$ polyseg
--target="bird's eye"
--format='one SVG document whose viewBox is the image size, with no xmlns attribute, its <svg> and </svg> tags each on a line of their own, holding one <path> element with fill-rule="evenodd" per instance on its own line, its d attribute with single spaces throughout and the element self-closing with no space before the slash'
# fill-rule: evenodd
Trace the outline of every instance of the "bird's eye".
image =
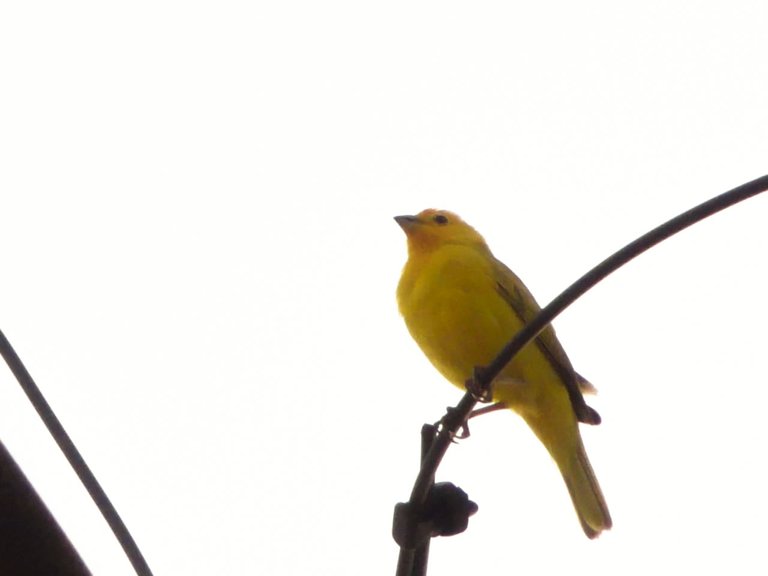
<svg viewBox="0 0 768 576">
<path fill-rule="evenodd" d="M 433 221 L 439 225 L 443 225 L 448 223 L 448 218 L 442 214 L 438 214 L 433 217 Z"/>
</svg>

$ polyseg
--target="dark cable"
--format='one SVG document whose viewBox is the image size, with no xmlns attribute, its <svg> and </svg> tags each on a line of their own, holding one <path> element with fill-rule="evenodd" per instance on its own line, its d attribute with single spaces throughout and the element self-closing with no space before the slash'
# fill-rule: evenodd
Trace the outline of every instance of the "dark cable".
<svg viewBox="0 0 768 576">
<path fill-rule="evenodd" d="M 0 354 L 6 362 L 52 436 L 76 473 L 122 547 L 138 576 L 153 576 L 150 569 L 133 538 L 111 502 L 59 421 L 5 335 L 0 330 Z"/>
</svg>

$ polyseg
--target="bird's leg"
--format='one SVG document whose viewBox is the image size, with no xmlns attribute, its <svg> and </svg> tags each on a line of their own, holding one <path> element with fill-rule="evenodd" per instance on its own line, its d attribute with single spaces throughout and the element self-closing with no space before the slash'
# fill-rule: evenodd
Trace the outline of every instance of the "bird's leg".
<svg viewBox="0 0 768 576">
<path fill-rule="evenodd" d="M 492 412 L 507 408 L 506 403 L 498 402 L 472 411 L 468 416 L 465 422 L 461 424 L 459 431 L 455 436 L 455 440 L 461 440 L 469 438 L 471 434 L 469 429 L 468 422 L 469 419 L 483 415 Z M 449 414 L 456 409 L 452 407 L 448 407 L 447 410 Z M 445 425 L 443 420 L 436 425 Z"/>
<path fill-rule="evenodd" d="M 481 415 L 507 408 L 506 404 L 502 402 L 499 402 L 474 410 L 468 415 L 468 420 L 475 417 L 481 416 Z"/>
</svg>

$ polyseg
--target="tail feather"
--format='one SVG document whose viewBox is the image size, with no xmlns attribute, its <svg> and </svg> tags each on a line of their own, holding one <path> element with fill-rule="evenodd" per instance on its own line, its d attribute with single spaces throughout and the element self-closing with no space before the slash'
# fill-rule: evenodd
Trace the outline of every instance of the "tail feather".
<svg viewBox="0 0 768 576">
<path fill-rule="evenodd" d="M 523 418 L 548 451 L 559 468 L 569 492 L 575 509 L 584 531 L 589 538 L 596 538 L 603 530 L 611 529 L 612 521 L 604 497 L 589 461 L 579 431 L 579 425 L 570 400 L 563 386 L 556 382 L 547 381 L 541 386 L 533 386 L 518 378 L 503 377 L 494 381 L 494 399 L 506 404 Z"/>
<path fill-rule="evenodd" d="M 599 484 L 589 461 L 582 442 L 579 437 L 576 448 L 568 458 L 558 459 L 558 464 L 585 534 L 590 538 L 595 538 L 604 530 L 610 529 L 612 525 L 612 520 Z"/>
</svg>

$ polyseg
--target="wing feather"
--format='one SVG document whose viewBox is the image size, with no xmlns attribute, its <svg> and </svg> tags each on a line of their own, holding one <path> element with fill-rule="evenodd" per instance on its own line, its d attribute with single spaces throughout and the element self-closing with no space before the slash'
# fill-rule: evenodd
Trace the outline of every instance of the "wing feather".
<svg viewBox="0 0 768 576">
<path fill-rule="evenodd" d="M 545 329 L 541 331 L 534 341 L 544 355 L 560 377 L 568 392 L 575 413 L 579 421 L 590 424 L 599 424 L 601 419 L 598 413 L 586 404 L 582 394 L 582 386 L 585 390 L 594 389 L 584 378 L 577 374 L 558 339 L 552 326 L 548 325 Z M 528 323 L 540 312 L 540 307 L 531 293 L 519 278 L 502 262 L 495 260 L 496 270 L 496 286 L 498 292 L 524 324 Z"/>
</svg>

